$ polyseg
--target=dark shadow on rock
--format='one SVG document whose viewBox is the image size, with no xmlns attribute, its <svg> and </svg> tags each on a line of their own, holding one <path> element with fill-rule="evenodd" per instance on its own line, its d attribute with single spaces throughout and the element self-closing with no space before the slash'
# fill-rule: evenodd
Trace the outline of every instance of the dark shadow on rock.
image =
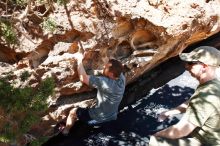
<svg viewBox="0 0 220 146">
<path fill-rule="evenodd" d="M 185 71 L 184 64 L 179 58 L 180 57 L 174 57 L 165 62 L 149 71 L 141 76 L 135 81 L 126 86 L 126 88 L 124 96 L 120 105 L 120 108 L 122 108 L 127 105 L 132 104 L 147 94 L 149 94 L 149 91 L 154 88 L 155 89 L 156 89 L 164 85 L 171 80 L 182 74 Z"/>
<path fill-rule="evenodd" d="M 169 87 L 169 85 L 165 85 L 157 90 L 156 92 L 149 96 L 145 97 L 133 104 L 126 107 L 120 112 L 116 121 L 109 122 L 104 124 L 99 128 L 95 128 L 87 125 L 81 122 L 77 122 L 70 132 L 69 136 L 62 136 L 61 134 L 51 139 L 46 143 L 42 146 L 92 146 L 90 145 L 99 146 L 132 146 L 137 145 L 144 146 L 148 144 L 149 139 L 149 135 L 165 128 L 179 121 L 177 118 L 168 119 L 163 122 L 157 122 L 157 111 L 163 109 L 163 110 L 172 108 L 177 106 L 185 101 L 189 99 L 194 90 L 194 89 L 187 87 L 182 88 L 178 86 Z"/>
<path fill-rule="evenodd" d="M 184 51 L 185 52 L 189 52 L 196 48 L 200 46 L 211 46 L 216 48 L 220 50 L 220 32 L 219 32 L 214 35 L 206 39 L 199 42 L 197 42 L 187 47 Z"/>
</svg>

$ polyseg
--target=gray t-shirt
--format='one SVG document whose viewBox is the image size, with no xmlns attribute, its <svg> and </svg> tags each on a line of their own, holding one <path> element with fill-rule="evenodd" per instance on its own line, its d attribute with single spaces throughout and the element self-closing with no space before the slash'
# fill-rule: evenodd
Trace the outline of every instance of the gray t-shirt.
<svg viewBox="0 0 220 146">
<path fill-rule="evenodd" d="M 103 122 L 117 119 L 118 108 L 123 96 L 125 88 L 125 78 L 123 74 L 121 74 L 119 78 L 117 80 L 113 80 L 104 76 L 97 76 L 91 75 L 89 79 L 89 85 L 97 89 L 97 105 L 89 109 L 89 114 L 92 119 L 97 121 L 99 122 Z"/>
</svg>

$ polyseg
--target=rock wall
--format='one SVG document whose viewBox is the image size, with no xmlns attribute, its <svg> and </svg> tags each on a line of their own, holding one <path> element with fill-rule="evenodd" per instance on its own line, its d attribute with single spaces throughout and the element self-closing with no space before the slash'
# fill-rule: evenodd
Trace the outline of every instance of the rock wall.
<svg viewBox="0 0 220 146">
<path fill-rule="evenodd" d="M 62 5 L 53 4 L 54 8 L 53 11 L 49 13 L 48 17 L 55 20 L 57 28 L 54 32 L 40 31 L 36 34 L 30 32 L 26 35 L 19 35 L 19 45 L 13 48 L 9 48 L 6 43 L 0 44 L 0 61 L 2 62 L 0 68 L 0 73 L 2 77 L 6 76 L 8 72 L 13 72 L 15 76 L 14 80 L 17 80 L 17 87 L 28 85 L 34 88 L 38 85 L 40 81 L 49 76 L 54 78 L 56 83 L 56 93 L 53 97 L 49 97 L 48 101 L 50 106 L 47 114 L 42 118 L 42 122 L 38 125 L 34 125 L 30 133 L 35 136 L 42 135 L 51 135 L 52 131 L 52 125 L 65 118 L 68 112 L 69 106 L 87 106 L 92 104 L 95 95 L 90 88 L 82 84 L 79 80 L 78 75 L 76 70 L 77 64 L 74 58 L 79 50 L 83 49 L 86 53 L 83 63 L 88 74 L 94 74 L 99 70 L 103 69 L 103 66 L 108 58 L 114 58 L 118 59 L 124 64 L 126 68 L 125 72 L 127 84 L 133 83 L 144 73 L 149 71 L 168 59 L 176 56 L 191 44 L 207 38 L 219 32 L 220 28 L 220 22 L 219 18 L 220 14 L 220 2 L 217 0 L 207 1 L 209 0 L 201 0 L 197 1 L 193 0 L 184 1 L 176 0 L 175 1 L 165 0 L 74 0 Z M 32 74 L 29 79 L 25 83 L 19 80 L 18 75 L 25 70 Z M 29 17 L 24 23 L 28 25 L 32 24 L 32 30 L 39 31 L 39 24 L 34 22 L 36 19 Z M 71 97 L 70 100 L 64 101 L 65 97 Z M 92 94 L 85 94 L 90 91 Z"/>
</svg>

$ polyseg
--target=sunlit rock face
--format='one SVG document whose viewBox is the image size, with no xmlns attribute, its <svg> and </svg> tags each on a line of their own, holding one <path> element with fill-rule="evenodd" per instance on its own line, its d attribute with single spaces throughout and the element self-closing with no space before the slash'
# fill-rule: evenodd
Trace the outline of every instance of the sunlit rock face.
<svg viewBox="0 0 220 146">
<path fill-rule="evenodd" d="M 34 125 L 30 133 L 36 136 L 41 135 L 50 135 L 52 131 L 52 125 L 61 120 L 66 118 L 69 108 L 67 105 L 72 104 L 75 106 L 88 106 L 92 104 L 92 101 L 81 104 L 80 102 L 95 98 L 93 94 L 86 97 L 80 97 L 78 94 L 93 90 L 80 82 L 77 73 L 77 63 L 75 58 L 80 50 L 84 50 L 85 56 L 83 63 L 88 74 L 94 74 L 98 70 L 102 70 L 104 65 L 109 58 L 115 58 L 121 61 L 126 68 L 125 73 L 127 84 L 133 82 L 141 75 L 168 59 L 177 55 L 184 50 L 187 46 L 191 44 L 207 38 L 218 32 L 220 28 L 220 23 L 219 19 L 220 13 L 220 2 L 216 0 L 209 1 L 203 0 L 198 1 L 194 0 L 183 1 L 179 0 L 172 1 L 168 0 L 103 0 L 99 1 L 85 0 L 77 0 L 66 3 L 67 11 L 61 6 L 54 3 L 54 12 L 48 15 L 51 19 L 55 20 L 58 27 L 53 33 L 43 32 L 39 32 L 38 36 L 32 37 L 33 41 L 22 35 L 19 37 L 20 41 L 20 45 L 13 48 L 8 48 L 6 44 L 0 44 L 0 59 L 1 63 L 0 70 L 1 76 L 5 76 L 9 71 L 15 74 L 14 80 L 18 79 L 18 74 L 26 70 L 31 74 L 30 78 L 25 83 L 21 81 L 15 85 L 18 87 L 29 85 L 34 88 L 39 84 L 39 82 L 47 77 L 53 77 L 56 84 L 56 92 L 53 97 L 49 97 L 48 101 L 51 106 L 49 112 L 43 116 L 42 121 L 39 125 Z M 67 102 L 65 101 L 60 103 L 64 96 L 72 96 L 75 98 Z M 35 29 L 38 30 L 38 24 Z M 31 37 L 31 33 L 27 34 Z M 48 129 L 47 131 L 42 129 Z"/>
</svg>

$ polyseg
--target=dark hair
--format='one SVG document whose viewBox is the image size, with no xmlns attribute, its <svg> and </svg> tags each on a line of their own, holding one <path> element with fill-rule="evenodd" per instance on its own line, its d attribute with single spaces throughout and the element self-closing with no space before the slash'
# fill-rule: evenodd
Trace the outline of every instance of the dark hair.
<svg viewBox="0 0 220 146">
<path fill-rule="evenodd" d="M 109 64 L 108 68 L 109 72 L 112 72 L 115 78 L 118 78 L 123 71 L 123 67 L 122 63 L 117 60 L 113 59 L 110 59 L 108 63 Z"/>
</svg>

